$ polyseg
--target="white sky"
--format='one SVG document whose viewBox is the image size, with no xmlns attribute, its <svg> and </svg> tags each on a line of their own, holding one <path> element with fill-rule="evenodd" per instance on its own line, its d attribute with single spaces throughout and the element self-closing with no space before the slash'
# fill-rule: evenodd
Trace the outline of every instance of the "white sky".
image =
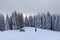
<svg viewBox="0 0 60 40">
<path fill-rule="evenodd" d="M 0 12 L 4 14 L 4 15 L 9 14 L 9 15 L 15 10 L 19 12 L 23 11 L 21 12 L 26 13 L 37 13 L 39 11 L 41 13 L 47 12 L 48 11 L 52 14 L 53 12 L 53 14 L 57 13 L 60 14 L 60 0 L 0 0 Z"/>
</svg>

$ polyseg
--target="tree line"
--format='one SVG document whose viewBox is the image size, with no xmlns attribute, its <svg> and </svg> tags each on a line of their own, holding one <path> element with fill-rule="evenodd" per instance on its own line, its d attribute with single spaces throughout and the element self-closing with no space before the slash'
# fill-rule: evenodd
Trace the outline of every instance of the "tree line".
<svg viewBox="0 0 60 40">
<path fill-rule="evenodd" d="M 45 29 L 57 31 L 60 31 L 60 15 L 51 15 L 50 12 L 48 12 L 45 14 L 40 14 L 42 15 L 39 14 L 31 16 L 31 14 L 28 18 L 27 16 L 24 18 L 22 13 L 18 13 L 15 11 L 11 13 L 13 14 L 9 17 L 10 16 L 6 15 L 6 21 L 3 15 L 1 13 L 0 16 L 0 29 L 1 31 L 10 30 L 17 30 L 26 26 L 28 27 L 32 27 Z"/>
<path fill-rule="evenodd" d="M 13 14 L 9 17 L 10 16 L 6 15 L 6 21 L 3 15 L 1 13 L 0 16 L 0 29 L 1 31 L 8 30 L 17 30 L 23 27 L 24 25 L 23 18 L 23 14 L 22 13 L 18 13 L 15 11 L 11 13 Z"/>
<path fill-rule="evenodd" d="M 56 15 L 56 14 L 51 15 L 50 12 L 45 13 L 47 14 L 44 13 L 40 15 L 40 14 L 35 15 L 33 16 L 29 16 L 29 19 L 26 15 L 25 20 L 25 26 L 30 27 L 40 28 L 45 29 L 56 31 L 60 31 L 60 15 Z"/>
</svg>

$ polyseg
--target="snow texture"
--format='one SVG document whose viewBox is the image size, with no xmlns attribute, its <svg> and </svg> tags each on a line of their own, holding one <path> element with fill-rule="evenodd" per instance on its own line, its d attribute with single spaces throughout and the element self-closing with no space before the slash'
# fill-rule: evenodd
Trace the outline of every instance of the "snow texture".
<svg viewBox="0 0 60 40">
<path fill-rule="evenodd" d="M 42 29 L 38 29 L 37 27 L 37 32 L 35 32 L 35 28 L 31 27 L 26 27 L 22 29 L 25 29 L 25 32 L 19 32 L 19 30 L 9 30 L 1 32 L 0 33 L 0 40 L 60 40 L 60 32 L 56 32 L 55 30 L 55 32 L 53 31 Z"/>
</svg>

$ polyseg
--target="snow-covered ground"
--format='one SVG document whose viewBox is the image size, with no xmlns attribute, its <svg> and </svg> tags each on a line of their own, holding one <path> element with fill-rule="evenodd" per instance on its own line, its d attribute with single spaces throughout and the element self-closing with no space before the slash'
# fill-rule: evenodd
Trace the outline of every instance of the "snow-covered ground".
<svg viewBox="0 0 60 40">
<path fill-rule="evenodd" d="M 60 32 L 56 32 L 47 30 L 42 29 L 38 29 L 36 33 L 34 29 L 36 28 L 28 27 L 23 28 L 25 29 L 25 32 L 19 32 L 19 30 L 10 30 L 2 32 L 0 32 L 0 40 L 60 40 Z"/>
</svg>

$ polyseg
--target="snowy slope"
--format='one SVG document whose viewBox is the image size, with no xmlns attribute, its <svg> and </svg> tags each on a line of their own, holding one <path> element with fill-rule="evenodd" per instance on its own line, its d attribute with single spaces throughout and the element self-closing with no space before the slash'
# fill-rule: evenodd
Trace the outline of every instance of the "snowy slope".
<svg viewBox="0 0 60 40">
<path fill-rule="evenodd" d="M 28 27 L 23 28 L 25 29 L 25 32 L 19 32 L 19 30 L 12 30 L 14 31 L 10 30 L 2 32 L 0 32 L 0 40 L 60 40 L 60 32 L 55 32 L 47 30 L 39 29 L 38 30 L 36 33 L 34 30 L 36 28 Z"/>
</svg>

